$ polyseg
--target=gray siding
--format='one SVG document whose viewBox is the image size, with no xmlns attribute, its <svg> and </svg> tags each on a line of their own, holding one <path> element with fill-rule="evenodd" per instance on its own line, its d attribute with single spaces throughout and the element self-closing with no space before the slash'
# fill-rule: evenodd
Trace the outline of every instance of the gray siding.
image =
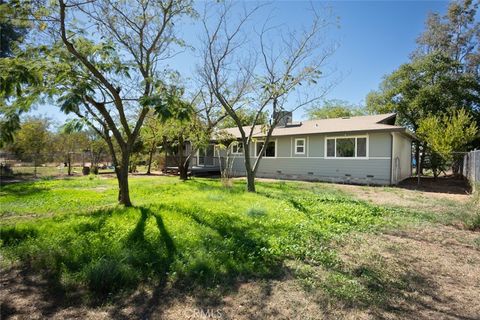
<svg viewBox="0 0 480 320">
<path fill-rule="evenodd" d="M 340 136 L 359 135 L 368 135 L 368 158 L 348 159 L 325 158 L 325 138 L 329 135 L 320 135 L 281 137 L 272 138 L 277 142 L 277 158 L 262 158 L 256 177 L 308 180 L 376 184 L 386 185 L 391 183 L 391 155 L 392 135 L 388 133 L 366 133 L 346 134 Z M 240 176 L 245 175 L 243 154 L 235 158 L 233 169 L 235 175 Z M 295 138 L 305 138 L 305 155 L 295 154 Z M 252 156 L 252 163 L 256 159 Z M 254 144 L 251 151 L 255 149 Z"/>
<path fill-rule="evenodd" d="M 310 180 L 360 183 L 383 184 L 390 184 L 390 159 L 374 159 L 364 160 L 309 158 L 265 158 L 261 160 L 259 168 L 257 172 L 257 177 Z M 243 158 L 237 158 L 234 163 L 234 174 L 240 176 L 245 174 Z"/>
</svg>

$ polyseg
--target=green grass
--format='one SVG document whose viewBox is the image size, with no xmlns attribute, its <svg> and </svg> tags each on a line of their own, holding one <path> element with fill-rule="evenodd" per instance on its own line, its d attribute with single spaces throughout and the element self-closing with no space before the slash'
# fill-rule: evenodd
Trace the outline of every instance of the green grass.
<svg viewBox="0 0 480 320">
<path fill-rule="evenodd" d="M 283 274 L 286 260 L 334 268 L 339 262 L 329 244 L 331 239 L 352 231 L 368 231 L 386 225 L 392 213 L 388 210 L 355 200 L 322 184 L 286 182 L 272 183 L 258 183 L 258 193 L 244 193 L 244 182 L 236 181 L 232 188 L 223 188 L 218 180 L 198 179 L 182 182 L 173 177 L 145 177 L 131 178 L 131 196 L 136 208 L 124 208 L 116 206 L 116 183 L 115 179 L 80 177 L 80 178 L 19 183 L 1 187 L 0 212 L 3 218 L 0 226 L 1 254 L 6 260 L 4 264 L 16 263 L 48 276 L 68 292 L 83 288 L 92 297 L 103 297 L 132 289 L 143 283 L 162 285 L 172 284 L 191 289 L 196 287 L 211 288 L 220 285 L 227 287 L 240 279 L 272 278 Z"/>
</svg>

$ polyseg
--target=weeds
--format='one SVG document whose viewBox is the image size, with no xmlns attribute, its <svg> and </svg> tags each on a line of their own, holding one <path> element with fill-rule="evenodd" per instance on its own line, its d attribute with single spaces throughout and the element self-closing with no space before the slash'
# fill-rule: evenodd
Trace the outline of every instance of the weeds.
<svg viewBox="0 0 480 320">
<path fill-rule="evenodd" d="M 332 239 L 352 231 L 369 231 L 388 224 L 389 217 L 396 212 L 352 199 L 337 191 L 317 185 L 288 182 L 272 183 L 258 183 L 258 194 L 245 193 L 243 182 L 234 181 L 230 188 L 223 188 L 221 180 L 195 179 L 180 184 L 177 179 L 155 177 L 131 179 L 132 198 L 137 208 L 125 208 L 114 206 L 116 198 L 116 187 L 114 179 L 82 177 L 77 179 L 42 181 L 9 185 L 2 189 L 1 212 L 22 215 L 33 213 L 46 217 L 41 219 L 9 219 L 7 223 L 0 226 L 2 245 L 0 251 L 9 261 L 24 264 L 39 273 L 50 274 L 66 291 L 81 287 L 93 298 L 113 297 L 119 292 L 135 289 L 141 282 L 163 286 L 170 284 L 192 289 L 197 287 L 214 288 L 221 284 L 224 288 L 240 279 L 267 279 L 284 274 L 286 261 L 294 260 L 307 265 L 321 266 L 330 272 L 324 290 L 334 290 L 338 296 L 353 302 L 368 289 L 361 279 L 373 277 L 364 272 L 358 274 L 342 273 L 341 262 L 330 245 Z M 299 276 L 307 287 L 315 287 L 318 280 L 306 267 Z"/>
</svg>

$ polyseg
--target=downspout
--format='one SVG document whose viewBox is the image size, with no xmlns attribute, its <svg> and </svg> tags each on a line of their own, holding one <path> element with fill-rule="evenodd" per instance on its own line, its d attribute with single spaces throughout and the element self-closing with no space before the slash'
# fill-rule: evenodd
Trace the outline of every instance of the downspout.
<svg viewBox="0 0 480 320">
<path fill-rule="evenodd" d="M 394 138 L 394 134 L 395 133 L 391 132 L 391 150 L 390 173 L 390 185 L 393 185 L 393 170 L 394 162 L 393 164 L 394 158 L 394 144 L 393 142 Z"/>
</svg>

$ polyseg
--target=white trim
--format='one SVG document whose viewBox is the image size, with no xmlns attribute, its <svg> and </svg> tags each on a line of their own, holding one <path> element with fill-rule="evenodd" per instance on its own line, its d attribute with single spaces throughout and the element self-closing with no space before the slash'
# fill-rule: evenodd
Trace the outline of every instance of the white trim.
<svg viewBox="0 0 480 320">
<path fill-rule="evenodd" d="M 275 144 L 275 156 L 268 156 L 264 155 L 262 158 L 262 159 L 267 158 L 277 158 L 277 154 L 278 148 L 277 148 L 278 146 L 277 139 L 272 139 L 268 142 L 274 142 Z M 264 140 L 256 140 L 254 145 L 255 147 L 254 151 L 255 157 L 253 158 L 258 158 L 259 155 L 257 153 L 257 143 L 260 143 L 266 141 Z"/>
<path fill-rule="evenodd" d="M 367 134 L 365 135 L 360 135 L 330 136 L 326 136 L 324 139 L 324 158 L 327 159 L 369 159 L 369 135 Z M 354 139 L 354 148 L 355 156 L 351 157 L 337 157 L 337 145 L 336 140 L 338 139 Z M 357 139 L 359 138 L 365 138 L 366 140 L 366 156 L 364 157 L 358 157 L 357 154 Z M 334 140 L 334 156 L 328 156 L 328 152 L 327 145 L 328 140 Z"/>
<path fill-rule="evenodd" d="M 306 145 L 306 139 L 304 138 L 296 138 L 295 141 L 294 147 L 295 155 L 305 155 L 306 151 L 305 153 Z M 302 142 L 303 140 L 303 152 L 298 152 L 297 149 L 299 146 L 297 146 L 297 142 L 301 140 Z"/>
<path fill-rule="evenodd" d="M 267 157 L 265 158 L 272 159 L 274 158 L 279 159 L 314 159 L 335 160 L 389 160 L 392 158 L 388 157 L 368 157 L 370 158 L 365 157 L 361 157 L 357 158 L 349 157 L 338 158 L 328 157 L 326 158 L 321 156 L 317 157 L 305 157 L 285 156 L 282 156 L 278 157 Z M 257 157 L 251 157 L 253 159 Z"/>
<path fill-rule="evenodd" d="M 230 147 L 231 147 L 231 154 L 234 155 L 241 155 L 245 152 L 243 152 L 244 149 L 243 142 L 235 142 L 233 143 L 232 143 Z M 234 152 L 233 149 L 234 146 L 238 146 L 240 144 L 242 145 L 242 152 L 238 152 L 238 147 L 237 148 L 237 152 Z"/>
</svg>

